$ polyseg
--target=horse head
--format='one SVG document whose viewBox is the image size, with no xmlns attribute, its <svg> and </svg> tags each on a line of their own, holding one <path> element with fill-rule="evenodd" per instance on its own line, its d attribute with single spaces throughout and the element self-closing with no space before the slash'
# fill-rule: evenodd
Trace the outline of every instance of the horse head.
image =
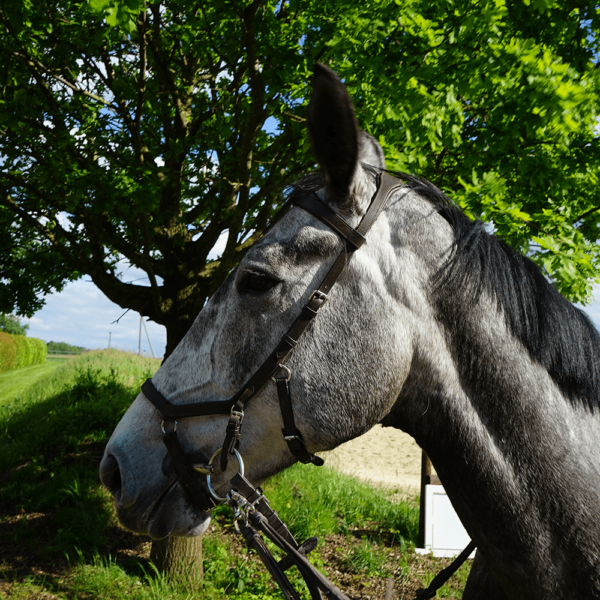
<svg viewBox="0 0 600 600">
<path fill-rule="evenodd" d="M 412 282 L 424 279 L 425 263 L 417 255 L 413 236 L 399 244 L 400 230 L 390 224 L 388 212 L 401 203 L 402 191 L 373 223 L 365 244 L 352 256 L 323 306 L 284 365 L 292 375 L 289 381 L 295 423 L 309 453 L 330 449 L 367 431 L 387 414 L 396 401 L 412 365 L 415 316 L 427 307 L 421 288 Z M 152 378 L 156 390 L 173 405 L 220 401 L 234 397 L 272 352 L 348 243 L 333 229 L 301 207 L 292 207 L 246 255 L 203 309 L 185 337 Z M 161 415 L 144 394 L 140 394 L 121 420 L 108 443 L 101 467 L 101 479 L 114 496 L 119 518 L 126 527 L 159 538 L 171 534 L 199 535 L 207 527 L 209 516 L 204 507 L 198 508 L 185 492 L 162 442 Z M 357 226 L 369 208 L 385 165 L 382 149 L 374 138 L 359 129 L 349 96 L 337 76 L 321 64 L 316 68 L 307 122 L 311 146 L 322 170 L 301 180 L 291 191 L 292 201 L 315 195 L 353 228 Z M 282 436 L 282 417 L 275 384 L 269 381 L 255 396 L 245 412 L 239 450 L 245 465 L 247 479 L 257 483 L 289 466 L 296 460 Z M 212 456 L 223 444 L 227 415 L 210 415 L 180 419 L 177 432 L 184 455 Z M 214 474 L 213 488 L 223 491 L 236 466 L 234 460 L 224 474 Z M 399 261 L 406 266 L 398 271 Z"/>
</svg>

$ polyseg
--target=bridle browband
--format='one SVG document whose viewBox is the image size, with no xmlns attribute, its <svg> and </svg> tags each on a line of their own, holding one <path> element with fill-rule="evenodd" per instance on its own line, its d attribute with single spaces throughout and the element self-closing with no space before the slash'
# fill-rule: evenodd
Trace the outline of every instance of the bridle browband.
<svg viewBox="0 0 600 600">
<path fill-rule="evenodd" d="M 204 511 L 213 509 L 216 500 L 227 504 L 233 509 L 236 529 L 246 540 L 249 547 L 255 550 L 282 591 L 286 600 L 301 600 L 284 573 L 290 566 L 295 565 L 304 579 L 313 600 L 322 600 L 321 591 L 329 599 L 350 600 L 340 590 L 311 565 L 306 556 L 317 544 L 317 538 L 310 538 L 302 544 L 298 544 L 259 488 L 255 488 L 244 476 L 242 459 L 238 451 L 244 410 L 248 404 L 272 379 L 276 384 L 283 424 L 282 433 L 290 451 L 298 461 L 319 466 L 324 464 L 323 459 L 309 452 L 294 419 L 289 383 L 292 373 L 284 363 L 298 343 L 302 335 L 327 301 L 329 292 L 349 262 L 353 253 L 365 243 L 367 233 L 393 193 L 405 185 L 402 181 L 382 171 L 378 176 L 377 189 L 365 215 L 356 229 L 351 226 L 313 193 L 299 198 L 295 203 L 335 232 L 344 242 L 344 247 L 317 289 L 313 291 L 298 317 L 284 335 L 275 349 L 240 390 L 229 400 L 199 402 L 181 405 L 173 405 L 157 390 L 151 379 L 147 379 L 142 386 L 143 393 L 162 415 L 163 440 L 181 484 L 191 498 L 193 506 Z M 177 418 L 230 414 L 223 446 L 214 453 L 210 459 L 197 451 L 191 456 L 184 453 L 177 436 Z M 240 470 L 230 481 L 231 488 L 226 497 L 218 497 L 210 483 L 214 460 L 220 452 L 221 471 L 226 471 L 229 456 L 236 456 Z M 456 560 L 435 578 L 427 589 L 418 591 L 417 596 L 420 600 L 434 597 L 437 591 L 461 565 L 476 547 L 472 541 Z M 286 556 L 278 562 L 261 539 L 259 531 L 285 552 Z M 207 490 L 203 489 L 197 478 L 197 472 L 206 475 Z"/>
<path fill-rule="evenodd" d="M 223 472 L 227 467 L 228 459 L 239 446 L 244 410 L 248 404 L 265 386 L 271 379 L 275 382 L 284 426 L 282 432 L 289 449 L 298 461 L 322 466 L 323 460 L 307 450 L 302 434 L 295 424 L 289 386 L 291 371 L 283 363 L 291 353 L 310 324 L 327 301 L 329 292 L 347 265 L 353 253 L 363 245 L 369 230 L 385 206 L 392 193 L 404 185 L 401 181 L 382 171 L 378 176 L 377 189 L 366 213 L 356 230 L 314 194 L 299 197 L 295 205 L 305 210 L 332 230 L 344 240 L 344 247 L 317 289 L 313 291 L 298 317 L 284 335 L 275 349 L 240 390 L 230 400 L 208 401 L 179 405 L 174 405 L 157 390 L 150 378 L 141 386 L 144 394 L 163 416 L 163 439 L 180 481 L 198 508 L 206 511 L 215 505 L 199 484 L 196 473 L 211 474 L 213 470 L 212 461 L 217 453 L 210 460 L 197 451 L 192 458 L 185 455 L 177 437 L 177 419 L 191 417 L 224 414 L 230 414 L 221 455 L 220 465 Z"/>
</svg>

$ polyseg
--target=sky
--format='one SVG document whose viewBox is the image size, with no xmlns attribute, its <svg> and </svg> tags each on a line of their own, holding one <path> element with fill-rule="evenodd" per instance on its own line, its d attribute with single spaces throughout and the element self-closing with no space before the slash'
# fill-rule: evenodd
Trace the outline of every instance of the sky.
<svg viewBox="0 0 600 600">
<path fill-rule="evenodd" d="M 145 318 L 140 330 L 140 314 L 133 311 L 129 311 L 110 301 L 87 276 L 77 281 L 67 284 L 63 290 L 46 296 L 44 307 L 30 318 L 21 320 L 29 324 L 28 337 L 38 338 L 46 341 L 63 342 L 88 349 L 104 349 L 109 347 L 132 352 L 140 352 L 147 356 L 163 357 L 166 345 L 166 330 L 164 326 Z M 134 282 L 139 285 L 149 285 L 146 273 L 140 269 L 124 267 L 122 273 L 121 281 Z M 227 239 L 227 232 L 223 232 L 208 256 L 209 260 L 218 258 L 224 250 Z"/>
<path fill-rule="evenodd" d="M 123 314 L 126 310 L 109 300 L 88 278 L 88 276 L 78 281 L 68 284 L 62 292 L 52 294 L 46 297 L 46 305 L 29 320 L 28 337 L 34 337 L 46 341 L 65 342 L 90 349 L 100 349 L 107 348 L 110 340 L 111 347 L 123 350 L 137 352 L 139 343 L 140 315 L 132 311 Z M 166 330 L 163 326 L 151 321 L 146 321 L 146 327 L 156 358 L 163 358 L 166 343 Z M 595 290 L 595 302 L 585 307 L 581 307 L 590 317 L 596 326 L 600 330 L 600 285 Z M 145 332 L 142 326 L 141 352 L 149 357 L 153 355 Z M 143 276 L 143 272 L 130 268 L 126 273 L 126 281 L 131 281 Z M 220 254 L 219 247 L 215 247 L 214 254 Z"/>
<path fill-rule="evenodd" d="M 46 296 L 46 305 L 31 318 L 22 320 L 29 323 L 28 337 L 38 338 L 45 341 L 64 342 L 89 349 L 102 349 L 111 347 L 123 350 L 137 352 L 139 342 L 140 314 L 130 311 L 123 315 L 126 310 L 112 302 L 87 278 L 66 285 L 65 290 Z M 166 330 L 163 326 L 151 321 L 145 321 L 146 326 L 154 354 L 158 358 L 163 357 L 166 343 Z M 141 353 L 152 357 L 152 351 L 142 324 Z"/>
<path fill-rule="evenodd" d="M 593 322 L 595 324 L 596 328 L 600 330 L 600 286 L 596 286 L 594 289 L 594 300 L 590 305 L 585 306 L 577 305 L 586 312 Z"/>
</svg>

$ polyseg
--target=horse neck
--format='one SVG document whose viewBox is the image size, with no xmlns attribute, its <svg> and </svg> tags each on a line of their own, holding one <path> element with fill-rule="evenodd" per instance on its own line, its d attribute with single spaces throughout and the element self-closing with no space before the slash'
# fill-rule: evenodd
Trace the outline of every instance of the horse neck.
<svg viewBox="0 0 600 600">
<path fill-rule="evenodd" d="M 407 430 L 426 447 L 447 449 L 453 446 L 459 451 L 473 440 L 484 440 L 483 447 L 494 447 L 498 456 L 504 456 L 503 447 L 525 436 L 532 441 L 532 428 L 551 437 L 556 435 L 557 421 L 564 425 L 560 433 L 569 436 L 567 423 L 579 428 L 590 419 L 586 403 L 568 400 L 548 371 L 514 333 L 503 308 L 486 287 L 478 288 L 478 281 L 470 281 L 469 265 L 462 264 L 466 277 L 458 276 L 459 287 L 439 287 L 439 275 L 452 253 L 454 233 L 447 220 L 438 214 L 433 204 L 414 193 L 401 198 L 392 214 L 391 231 L 398 231 L 397 260 L 404 261 L 396 270 L 396 288 L 404 290 L 414 288 L 412 292 L 397 296 L 395 301 L 404 303 L 411 312 L 414 354 L 410 375 L 388 421 L 398 421 L 400 428 Z M 521 287 L 532 283 L 515 281 L 516 296 Z M 599 424 L 596 413 L 591 426 L 595 429 Z M 538 306 L 537 311 L 551 310 L 549 306 Z M 401 256 L 406 247 L 413 256 Z M 473 289 L 465 291 L 463 284 L 472 284 Z M 525 318 L 536 319 L 535 313 Z"/>
<path fill-rule="evenodd" d="M 401 398 L 386 421 L 411 434 L 430 457 L 461 520 L 488 560 L 513 572 L 518 569 L 524 575 L 517 585 L 525 597 L 530 582 L 543 588 L 553 562 L 570 562 L 569 552 L 580 557 L 582 545 L 592 549 L 589 557 L 580 559 L 588 567 L 594 562 L 593 553 L 599 551 L 600 528 L 581 517 L 581 504 L 594 507 L 597 500 L 600 455 L 597 442 L 600 431 L 597 420 L 583 407 L 566 399 L 544 367 L 535 361 L 521 343 L 510 332 L 501 311 L 492 299 L 483 293 L 475 307 L 454 307 L 455 298 L 447 297 L 445 311 L 438 311 L 439 318 L 427 324 L 415 341 L 413 365 Z M 570 543 L 564 541 L 564 521 L 570 521 Z M 594 473 L 595 482 L 589 482 L 589 473 Z M 450 320 L 444 323 L 444 312 Z M 565 558 L 556 558 L 563 551 Z"/>
</svg>

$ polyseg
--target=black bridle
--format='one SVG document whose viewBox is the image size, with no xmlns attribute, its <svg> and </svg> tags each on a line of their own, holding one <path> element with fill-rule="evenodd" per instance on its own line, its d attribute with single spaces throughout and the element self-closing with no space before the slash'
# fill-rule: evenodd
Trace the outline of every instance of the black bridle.
<svg viewBox="0 0 600 600">
<path fill-rule="evenodd" d="M 297 566 L 306 582 L 313 600 L 322 600 L 321 591 L 329 598 L 349 599 L 309 563 L 305 557 L 316 545 L 316 538 L 311 538 L 300 546 L 273 510 L 259 488 L 255 488 L 243 475 L 243 462 L 238 451 L 244 412 L 250 401 L 273 379 L 276 385 L 283 423 L 282 433 L 290 451 L 298 461 L 319 466 L 324 464 L 323 459 L 309 452 L 302 435 L 295 423 L 289 383 L 292 373 L 284 362 L 299 342 L 302 335 L 327 301 L 329 292 L 348 264 L 352 256 L 366 241 L 366 235 L 394 191 L 404 186 L 402 181 L 382 171 L 378 176 L 377 189 L 365 215 L 356 229 L 351 226 L 313 193 L 299 198 L 294 204 L 307 211 L 342 238 L 345 246 L 317 289 L 313 291 L 293 324 L 283 336 L 278 345 L 241 389 L 231 399 L 174 405 L 157 390 L 150 378 L 142 386 L 143 393 L 162 415 L 163 440 L 180 482 L 190 497 L 194 506 L 204 512 L 216 506 L 215 501 L 228 503 L 234 510 L 236 527 L 259 556 L 283 592 L 287 600 L 300 600 L 284 573 L 293 563 Z M 191 455 L 185 455 L 177 436 L 177 419 L 221 414 L 229 416 L 224 443 L 209 459 L 197 450 Z M 236 456 L 241 471 L 230 480 L 231 491 L 224 498 L 217 496 L 209 482 L 214 469 L 213 461 L 220 452 L 220 469 L 225 472 L 230 456 Z M 277 563 L 259 536 L 259 530 L 288 555 Z M 197 477 L 198 473 L 206 475 L 207 489 L 203 489 Z M 431 598 L 435 593 L 432 585 L 425 593 L 422 598 Z"/>
<path fill-rule="evenodd" d="M 201 487 L 197 479 L 197 472 L 209 475 L 213 472 L 212 462 L 218 452 L 209 459 L 196 451 L 194 457 L 186 457 L 177 438 L 177 419 L 200 416 L 230 414 L 224 442 L 221 452 L 220 466 L 223 472 L 227 467 L 228 459 L 239 446 L 244 411 L 248 404 L 272 379 L 276 385 L 284 427 L 282 432 L 289 449 L 298 461 L 322 466 L 323 460 L 307 450 L 302 434 L 295 423 L 289 386 L 291 371 L 283 363 L 291 353 L 310 324 L 327 301 L 329 292 L 347 265 L 353 253 L 361 247 L 366 240 L 365 236 L 384 207 L 391 194 L 403 185 L 402 181 L 382 172 L 378 177 L 378 185 L 367 212 L 356 229 L 352 227 L 314 194 L 302 196 L 296 203 L 339 235 L 344 242 L 344 248 L 341 252 L 317 289 L 313 291 L 298 317 L 284 335 L 275 349 L 240 390 L 229 400 L 199 402 L 180 405 L 173 405 L 158 391 L 150 378 L 142 386 L 142 390 L 147 399 L 158 409 L 163 418 L 163 440 L 167 448 L 180 481 L 198 508 L 207 510 L 213 507 L 214 503 Z"/>
</svg>

